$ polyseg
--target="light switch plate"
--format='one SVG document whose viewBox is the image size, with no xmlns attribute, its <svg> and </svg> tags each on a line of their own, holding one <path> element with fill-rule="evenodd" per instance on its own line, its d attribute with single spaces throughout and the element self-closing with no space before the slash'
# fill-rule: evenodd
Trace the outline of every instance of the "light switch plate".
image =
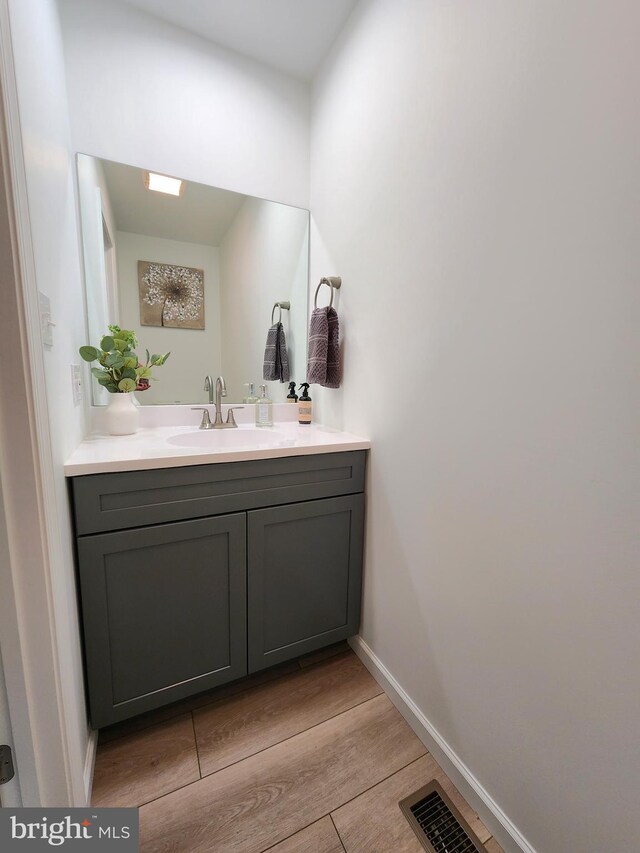
<svg viewBox="0 0 640 853">
<path fill-rule="evenodd" d="M 73 399 L 74 405 L 78 405 L 82 400 L 83 395 L 82 390 L 82 373 L 81 366 L 77 364 L 71 364 L 71 376 Z"/>
<path fill-rule="evenodd" d="M 39 303 L 42 343 L 48 347 L 53 347 L 53 328 L 55 325 L 52 320 L 51 315 L 51 306 L 49 297 L 39 291 Z"/>
</svg>

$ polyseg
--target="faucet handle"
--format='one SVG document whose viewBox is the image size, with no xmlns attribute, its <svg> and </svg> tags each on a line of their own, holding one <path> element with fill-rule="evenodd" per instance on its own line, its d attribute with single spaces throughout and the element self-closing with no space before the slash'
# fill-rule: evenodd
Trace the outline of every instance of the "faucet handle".
<svg viewBox="0 0 640 853">
<path fill-rule="evenodd" d="M 226 424 L 231 427 L 237 427 L 238 425 L 235 420 L 235 417 L 233 413 L 234 409 L 241 409 L 246 408 L 243 406 L 233 406 L 228 408 L 228 412 L 227 417 Z"/>
<path fill-rule="evenodd" d="M 199 429 L 212 429 L 212 424 L 210 418 L 209 410 L 205 407 L 191 407 L 192 410 L 203 411 L 202 419 Z"/>
</svg>

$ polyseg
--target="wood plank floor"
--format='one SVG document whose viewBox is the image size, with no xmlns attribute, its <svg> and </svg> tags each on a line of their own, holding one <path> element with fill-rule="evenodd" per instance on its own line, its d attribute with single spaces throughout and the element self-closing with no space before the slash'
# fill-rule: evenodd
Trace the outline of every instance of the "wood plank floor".
<svg viewBox="0 0 640 853">
<path fill-rule="evenodd" d="M 490 853 L 503 852 L 364 667 L 344 643 L 299 661 L 148 715 L 101 733 L 95 772 L 93 805 L 100 806 L 140 806 L 141 853 L 346 853 L 419 853 L 423 850 L 400 812 L 398 801 L 434 778 L 442 785 Z"/>
<path fill-rule="evenodd" d="M 200 778 L 196 746 L 191 715 L 186 714 L 157 727 L 152 728 L 111 741 L 100 747 L 97 754 L 92 797 L 92 804 L 99 807 L 139 806 Z"/>
<path fill-rule="evenodd" d="M 194 713 L 195 731 L 202 775 L 207 775 L 293 736 L 380 694 L 382 690 L 353 654 L 346 654 L 278 679 L 259 690 L 249 691 L 223 703 L 217 703 Z"/>
</svg>

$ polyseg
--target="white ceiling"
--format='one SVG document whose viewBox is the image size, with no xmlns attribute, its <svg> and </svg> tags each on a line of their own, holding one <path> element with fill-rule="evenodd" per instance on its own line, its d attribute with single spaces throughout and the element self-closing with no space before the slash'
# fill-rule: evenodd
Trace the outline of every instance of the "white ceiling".
<svg viewBox="0 0 640 853">
<path fill-rule="evenodd" d="M 147 190 L 144 183 L 145 170 L 109 161 L 101 160 L 117 229 L 149 236 L 194 243 L 218 246 L 246 196 L 192 182 L 185 182 L 182 196 L 176 197 Z"/>
<path fill-rule="evenodd" d="M 255 59 L 302 80 L 310 80 L 327 54 L 358 0 L 124 0 L 128 3 L 223 46 Z"/>
</svg>

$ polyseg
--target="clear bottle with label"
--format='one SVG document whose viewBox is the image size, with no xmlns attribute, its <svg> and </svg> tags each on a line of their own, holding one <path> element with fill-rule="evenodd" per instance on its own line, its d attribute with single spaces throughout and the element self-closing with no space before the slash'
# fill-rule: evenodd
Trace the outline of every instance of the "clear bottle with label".
<svg viewBox="0 0 640 853">
<path fill-rule="evenodd" d="M 303 391 L 298 400 L 299 424 L 310 425 L 312 421 L 312 401 L 308 393 L 309 383 L 304 382 L 300 386 L 303 390 Z"/>
<path fill-rule="evenodd" d="M 254 383 L 244 383 L 244 387 L 249 388 L 247 396 L 243 399 L 243 403 L 248 404 L 256 404 L 259 402 L 259 398 L 255 393 L 255 387 Z"/>
<path fill-rule="evenodd" d="M 261 395 L 256 406 L 256 417 L 255 422 L 257 427 L 273 427 L 273 404 L 271 400 L 267 395 L 266 385 L 260 385 Z"/>
</svg>

